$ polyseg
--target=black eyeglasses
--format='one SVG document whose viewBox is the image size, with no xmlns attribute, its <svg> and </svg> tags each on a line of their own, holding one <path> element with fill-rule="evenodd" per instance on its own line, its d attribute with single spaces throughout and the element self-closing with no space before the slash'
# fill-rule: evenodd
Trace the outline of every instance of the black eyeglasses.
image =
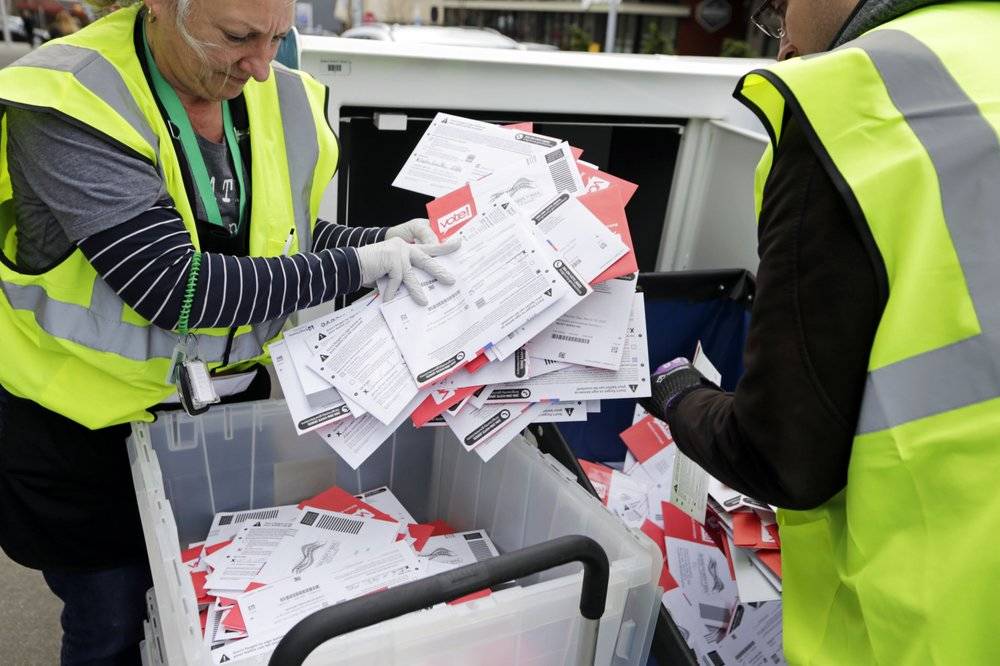
<svg viewBox="0 0 1000 666">
<path fill-rule="evenodd" d="M 775 39 L 782 39 L 785 35 L 785 12 L 787 4 L 787 0 L 764 0 L 751 15 L 751 20 L 755 26 L 767 35 Z"/>
</svg>

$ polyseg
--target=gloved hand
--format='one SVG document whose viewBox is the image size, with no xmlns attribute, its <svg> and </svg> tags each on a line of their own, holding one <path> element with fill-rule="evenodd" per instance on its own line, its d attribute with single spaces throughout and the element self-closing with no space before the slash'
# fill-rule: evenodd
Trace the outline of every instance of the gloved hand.
<svg viewBox="0 0 1000 666">
<path fill-rule="evenodd" d="M 413 267 L 421 269 L 444 284 L 451 285 L 455 283 L 455 278 L 437 262 L 432 258 L 449 254 L 457 250 L 461 243 L 458 238 L 443 244 L 410 244 L 397 237 L 382 242 L 360 247 L 357 251 L 361 267 L 362 283 L 366 286 L 374 286 L 377 279 L 383 276 L 389 276 L 389 281 L 383 296 L 387 302 L 394 297 L 401 283 L 405 285 L 414 301 L 420 305 L 427 305 L 428 298 Z"/>
<path fill-rule="evenodd" d="M 699 371 L 685 358 L 677 358 L 659 367 L 653 374 L 651 378 L 652 397 L 640 401 L 643 407 L 649 412 L 658 418 L 666 421 L 668 410 L 674 407 L 683 397 L 696 388 L 714 388 L 713 384 L 703 377 Z"/>
<path fill-rule="evenodd" d="M 399 238 L 408 243 L 431 244 L 438 244 L 438 238 L 431 228 L 429 220 L 421 218 L 418 218 L 389 228 L 386 234 L 386 240 L 394 238 Z"/>
</svg>

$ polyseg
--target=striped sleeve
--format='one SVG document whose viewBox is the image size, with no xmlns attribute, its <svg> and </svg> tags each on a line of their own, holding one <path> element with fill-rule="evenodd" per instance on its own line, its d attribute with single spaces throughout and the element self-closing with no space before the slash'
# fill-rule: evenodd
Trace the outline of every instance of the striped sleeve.
<svg viewBox="0 0 1000 666">
<path fill-rule="evenodd" d="M 286 316 L 297 310 L 317 305 L 361 288 L 361 272 L 356 250 L 352 246 L 279 257 L 240 257 L 211 253 L 202 254 L 189 323 L 190 328 L 229 327 L 266 322 Z M 78 245 L 100 276 L 139 314 L 161 328 L 174 329 L 177 325 L 195 251 L 183 222 L 172 207 L 155 207 L 132 220 L 81 240 Z"/>
<path fill-rule="evenodd" d="M 355 248 L 385 240 L 388 227 L 350 227 L 333 223 L 320 219 L 315 226 L 314 233 L 313 251 L 319 251 L 330 248 L 338 248 L 351 247 Z"/>
</svg>

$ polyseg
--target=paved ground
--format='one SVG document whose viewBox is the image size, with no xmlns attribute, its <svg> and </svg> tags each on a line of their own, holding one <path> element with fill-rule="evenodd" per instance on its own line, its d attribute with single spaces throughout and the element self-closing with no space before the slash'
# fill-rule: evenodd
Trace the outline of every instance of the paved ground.
<svg viewBox="0 0 1000 666">
<path fill-rule="evenodd" d="M 29 52 L 29 47 L 23 43 L 17 43 L 7 44 L 2 41 L 2 35 L 0 35 L 0 68 L 5 66 Z"/>
<path fill-rule="evenodd" d="M 61 633 L 59 622 L 61 603 L 48 589 L 39 572 L 25 569 L 10 561 L 0 551 L 0 596 L 4 600 L 0 604 L 0 663 L 13 666 L 53 666 L 58 664 Z"/>
</svg>

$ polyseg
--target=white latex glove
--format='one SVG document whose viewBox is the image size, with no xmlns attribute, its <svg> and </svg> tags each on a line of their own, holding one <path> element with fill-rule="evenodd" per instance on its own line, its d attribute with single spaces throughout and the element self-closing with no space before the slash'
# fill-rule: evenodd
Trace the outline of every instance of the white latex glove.
<svg viewBox="0 0 1000 666">
<path fill-rule="evenodd" d="M 417 218 L 389 228 L 386 234 L 386 240 L 395 238 L 399 238 L 408 243 L 435 244 L 439 242 L 436 235 L 432 230 L 428 219 Z"/>
<path fill-rule="evenodd" d="M 458 238 L 443 244 L 414 244 L 408 243 L 397 237 L 378 243 L 363 246 L 357 249 L 362 275 L 362 283 L 366 286 L 373 286 L 378 278 L 388 275 L 389 281 L 383 296 L 387 302 L 394 297 L 400 285 L 405 285 L 414 301 L 420 305 L 427 305 L 428 298 L 413 267 L 421 269 L 444 284 L 451 285 L 455 283 L 455 278 L 436 261 L 432 258 L 449 254 L 459 249 L 461 243 Z"/>
</svg>

